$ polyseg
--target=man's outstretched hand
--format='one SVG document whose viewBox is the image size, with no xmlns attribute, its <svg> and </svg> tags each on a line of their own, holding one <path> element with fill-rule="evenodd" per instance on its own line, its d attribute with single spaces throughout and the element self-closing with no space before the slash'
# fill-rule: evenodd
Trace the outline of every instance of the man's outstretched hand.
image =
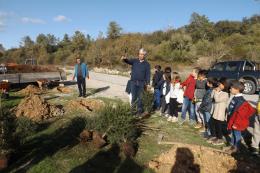
<svg viewBox="0 0 260 173">
<path fill-rule="evenodd" d="M 121 59 L 122 60 L 128 59 L 125 57 L 127 56 L 122 56 Z"/>
</svg>

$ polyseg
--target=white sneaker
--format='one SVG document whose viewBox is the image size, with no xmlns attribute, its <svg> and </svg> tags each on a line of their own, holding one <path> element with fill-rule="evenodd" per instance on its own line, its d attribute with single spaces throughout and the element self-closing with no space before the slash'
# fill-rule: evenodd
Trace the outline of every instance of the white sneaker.
<svg viewBox="0 0 260 173">
<path fill-rule="evenodd" d="M 173 118 L 172 116 L 171 122 L 178 122 L 178 118 L 174 116 Z"/>
<path fill-rule="evenodd" d="M 165 117 L 170 117 L 170 115 L 169 114 L 165 114 Z"/>
<path fill-rule="evenodd" d="M 167 121 L 172 121 L 172 117 L 170 117 L 172 116 L 168 117 Z"/>
</svg>

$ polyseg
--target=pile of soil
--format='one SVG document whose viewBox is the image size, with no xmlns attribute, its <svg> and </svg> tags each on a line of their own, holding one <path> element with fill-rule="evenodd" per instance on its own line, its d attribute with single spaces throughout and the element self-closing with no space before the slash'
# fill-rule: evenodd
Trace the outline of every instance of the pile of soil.
<svg viewBox="0 0 260 173">
<path fill-rule="evenodd" d="M 161 173 L 184 172 L 182 173 L 204 172 L 223 173 L 235 171 L 242 172 L 256 172 L 257 168 L 249 164 L 245 164 L 247 166 L 242 167 L 238 165 L 244 164 L 241 161 L 235 160 L 232 156 L 225 153 L 222 153 L 210 148 L 200 146 L 185 144 L 176 144 L 167 152 L 162 154 L 157 158 L 149 162 L 149 167 L 153 169 L 157 172 Z"/>
<path fill-rule="evenodd" d="M 30 95 L 30 96 L 23 99 L 20 103 L 15 109 L 15 113 L 16 117 L 24 116 L 29 118 L 34 121 L 39 121 L 50 118 L 63 115 L 64 113 L 62 106 L 52 105 L 47 102 L 42 98 L 38 95 Z"/>
<path fill-rule="evenodd" d="M 102 100 L 92 99 L 80 99 L 78 100 L 72 100 L 69 102 L 68 103 L 65 109 L 69 112 L 69 111 L 77 109 L 77 110 L 86 111 L 96 111 L 102 108 L 105 104 Z"/>
<path fill-rule="evenodd" d="M 93 141 L 92 141 L 94 146 L 97 148 L 101 148 L 107 143 L 104 138 L 103 138 L 101 133 L 97 131 L 93 131 L 92 136 Z"/>
<path fill-rule="evenodd" d="M 89 144 L 93 146 L 98 149 L 99 149 L 106 145 L 107 143 L 106 138 L 107 140 L 107 136 L 97 131 L 89 130 L 85 129 L 80 133 L 79 138 L 80 142 L 83 144 Z M 133 157 L 136 155 L 137 149 L 137 144 L 135 144 L 135 143 L 128 141 L 121 143 L 121 150 L 127 158 L 128 157 Z"/>
<path fill-rule="evenodd" d="M 80 140 L 82 143 L 86 143 L 91 140 L 92 140 L 92 138 L 93 132 L 85 129 L 86 130 L 83 130 L 80 134 Z"/>
<path fill-rule="evenodd" d="M 34 85 L 28 85 L 27 87 L 19 91 L 18 92 L 19 95 L 23 95 L 27 96 L 35 94 L 40 94 L 42 91 L 40 88 Z"/>
<path fill-rule="evenodd" d="M 71 88 L 60 86 L 59 86 L 55 89 L 58 89 L 56 90 L 62 93 L 68 94 L 73 92 Z"/>
<path fill-rule="evenodd" d="M 80 133 L 80 142 L 85 144 L 89 142 L 96 148 L 100 149 L 101 148 L 107 143 L 106 141 L 100 132 L 96 131 L 93 131 L 87 130 L 86 129 L 84 130 Z"/>
<path fill-rule="evenodd" d="M 124 141 L 121 145 L 121 149 L 125 156 L 128 157 L 133 157 L 135 156 L 137 151 L 137 147 L 133 142 L 127 141 L 125 143 Z"/>
</svg>

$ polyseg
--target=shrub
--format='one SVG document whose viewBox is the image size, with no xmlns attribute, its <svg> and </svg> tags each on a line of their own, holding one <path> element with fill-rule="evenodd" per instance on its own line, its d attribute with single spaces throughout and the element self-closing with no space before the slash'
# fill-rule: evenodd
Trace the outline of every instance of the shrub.
<svg viewBox="0 0 260 173">
<path fill-rule="evenodd" d="M 152 111 L 153 107 L 153 101 L 154 97 L 152 92 L 148 91 L 144 91 L 142 96 L 142 100 L 144 111 L 148 112 L 149 113 Z"/>
<path fill-rule="evenodd" d="M 0 109 L 0 154 L 3 154 L 9 152 L 9 149 L 10 151 L 12 147 L 11 145 L 13 141 L 13 132 L 15 128 L 14 123 L 14 115 L 9 112 L 10 111 L 6 109 L 1 106 Z"/>
<path fill-rule="evenodd" d="M 113 105 L 111 104 L 106 105 L 104 108 L 99 111 L 97 116 L 94 118 L 87 121 L 87 129 L 93 129 L 107 135 L 107 138 L 110 143 L 120 143 L 127 140 L 132 140 L 136 139 L 140 130 L 138 127 L 138 122 L 139 120 L 134 117 L 131 113 L 129 105 L 124 103 L 118 103 Z"/>
</svg>

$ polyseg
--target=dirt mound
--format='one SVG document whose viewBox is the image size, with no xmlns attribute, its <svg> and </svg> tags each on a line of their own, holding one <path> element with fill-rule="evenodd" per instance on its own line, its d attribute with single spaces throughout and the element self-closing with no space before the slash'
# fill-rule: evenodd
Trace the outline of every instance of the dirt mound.
<svg viewBox="0 0 260 173">
<path fill-rule="evenodd" d="M 80 134 L 80 140 L 82 143 L 86 143 L 90 140 L 92 140 L 92 138 L 93 132 L 85 129 L 86 130 L 83 130 Z"/>
<path fill-rule="evenodd" d="M 59 86 L 58 85 L 57 89 L 59 92 L 67 94 L 70 93 L 72 93 L 72 89 L 67 87 Z"/>
<path fill-rule="evenodd" d="M 38 95 L 31 95 L 28 97 L 24 98 L 16 108 L 15 111 L 16 117 L 25 116 L 29 118 L 34 121 L 39 121 L 50 118 L 62 115 L 64 114 L 64 111 L 61 106 L 52 105 L 48 103 L 42 98 Z"/>
<path fill-rule="evenodd" d="M 81 143 L 86 144 L 89 142 L 91 143 L 88 143 L 98 149 L 102 148 L 107 143 L 105 139 L 104 138 L 104 137 L 100 132 L 96 131 L 91 131 L 86 129 L 84 130 L 80 133 L 79 139 Z"/>
<path fill-rule="evenodd" d="M 242 169 L 237 167 L 237 161 L 231 156 L 227 154 L 219 152 L 213 149 L 205 147 L 185 144 L 176 144 L 167 152 L 162 154 L 157 158 L 149 162 L 149 167 L 160 173 L 169 173 L 173 172 L 180 173 L 192 173 L 196 172 L 209 173 L 207 172 L 216 173 L 224 173 L 229 172 L 233 170 Z M 247 165 L 247 167 L 244 167 L 244 170 L 238 170 L 244 172 L 253 172 L 258 170 Z"/>
<path fill-rule="evenodd" d="M 136 152 L 136 148 L 132 142 L 126 141 L 128 142 L 123 142 L 121 145 L 121 149 L 127 158 L 128 157 L 133 157 L 135 156 L 137 151 Z"/>
<path fill-rule="evenodd" d="M 101 109 L 105 104 L 102 100 L 90 99 L 81 99 L 77 100 L 72 100 L 69 102 L 68 103 L 65 109 L 67 110 L 65 111 L 69 111 L 77 109 L 77 110 L 86 111 L 95 111 Z"/>
<path fill-rule="evenodd" d="M 19 91 L 18 90 L 18 94 L 28 96 L 34 94 L 40 94 L 42 92 L 40 88 L 34 85 L 28 85 L 27 87 Z"/>
<path fill-rule="evenodd" d="M 102 134 L 96 131 L 93 131 L 92 136 L 93 142 L 92 140 L 93 145 L 97 148 L 102 148 L 106 143 L 107 142 L 103 139 Z"/>
</svg>

